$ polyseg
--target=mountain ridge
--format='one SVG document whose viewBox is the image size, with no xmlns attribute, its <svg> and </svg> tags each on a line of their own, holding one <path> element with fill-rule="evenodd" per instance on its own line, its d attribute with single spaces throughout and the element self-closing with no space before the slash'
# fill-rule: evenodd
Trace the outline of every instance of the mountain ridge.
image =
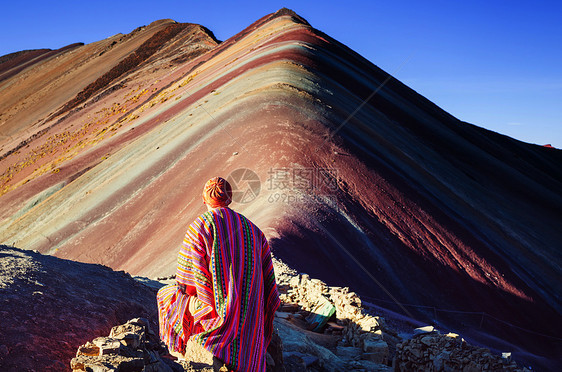
<svg viewBox="0 0 562 372">
<path fill-rule="evenodd" d="M 41 126 L 49 129 L 0 161 L 3 177 L 0 241 L 80 261 L 95 262 L 143 275 L 165 274 L 174 269 L 175 253 L 186 225 L 204 209 L 198 199 L 201 183 L 218 173 L 228 175 L 245 168 L 258 176 L 262 189 L 253 202 L 233 205 L 263 228 L 276 254 L 296 268 L 332 284 L 345 284 L 374 299 L 392 293 L 399 302 L 488 312 L 501 319 L 549 334 L 558 334 L 551 324 L 560 316 L 560 255 L 556 248 L 561 236 L 556 227 L 560 223 L 562 172 L 561 151 L 523 143 L 458 120 L 348 48 L 314 28 L 291 11 L 283 10 L 263 17 L 219 45 L 209 41 L 201 55 L 182 61 L 189 52 L 189 39 L 165 44 L 144 65 L 110 83 L 123 86 L 77 105 L 81 109 L 60 117 L 56 127 L 45 117 Z M 499 334 L 532 348 L 526 338 L 500 329 Z M 15 145 L 18 139 L 1 142 L 0 153 Z M 537 342 L 554 355 L 559 346 Z M 427 311 L 417 311 L 416 316 L 432 319 Z M 127 54 L 117 46 L 108 53 Z M 356 269 L 359 261 L 372 273 Z M 527 314 L 541 314 L 542 319 L 528 318 Z M 445 324 L 459 324 L 453 319 L 445 318 Z M 435 302 L 427 303 L 426 290 Z M 9 88 L 1 81 L 0 92 Z"/>
</svg>

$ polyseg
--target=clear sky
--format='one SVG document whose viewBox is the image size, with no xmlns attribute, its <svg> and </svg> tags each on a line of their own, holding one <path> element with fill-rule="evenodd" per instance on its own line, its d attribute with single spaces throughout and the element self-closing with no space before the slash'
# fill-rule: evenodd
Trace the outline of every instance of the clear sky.
<svg viewBox="0 0 562 372">
<path fill-rule="evenodd" d="M 0 55 L 26 49 L 57 48 L 76 42 L 91 43 L 119 33 L 125 33 L 158 19 L 170 18 L 180 22 L 199 23 L 212 30 L 219 40 L 225 40 L 264 15 L 285 7 L 292 9 L 309 21 L 311 25 L 340 41 L 459 119 L 502 133 L 526 142 L 551 145 L 562 149 L 562 1 L 487 0 L 393 1 L 193 1 L 165 0 L 105 1 L 47 1 L 3 1 L 0 19 Z"/>
</svg>

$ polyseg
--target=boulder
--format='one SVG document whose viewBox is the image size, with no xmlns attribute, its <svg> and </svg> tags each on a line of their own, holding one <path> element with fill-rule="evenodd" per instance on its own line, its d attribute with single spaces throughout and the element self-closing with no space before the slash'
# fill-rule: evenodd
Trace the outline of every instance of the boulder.
<svg viewBox="0 0 562 372">
<path fill-rule="evenodd" d="M 112 328 L 109 337 L 99 337 L 79 347 L 76 356 L 70 363 L 71 369 L 75 371 L 93 371 L 148 372 L 173 372 L 172 368 L 162 360 L 158 352 L 161 348 L 160 342 L 153 333 L 149 333 L 150 328 L 146 319 L 135 318 L 124 324 Z"/>
<path fill-rule="evenodd" d="M 363 342 L 363 351 L 364 353 L 362 359 L 370 360 L 377 363 L 384 364 L 388 363 L 389 353 L 388 345 L 384 340 L 373 337 L 368 337 Z"/>
<path fill-rule="evenodd" d="M 303 355 L 317 358 L 317 363 L 321 370 L 345 370 L 345 364 L 342 359 L 326 348 L 317 344 L 299 328 L 287 321 L 282 319 L 274 319 L 274 325 L 283 343 L 283 360 L 287 371 L 302 371 L 306 369 L 298 369 L 303 366 L 306 368 L 307 360 L 303 359 Z"/>
</svg>

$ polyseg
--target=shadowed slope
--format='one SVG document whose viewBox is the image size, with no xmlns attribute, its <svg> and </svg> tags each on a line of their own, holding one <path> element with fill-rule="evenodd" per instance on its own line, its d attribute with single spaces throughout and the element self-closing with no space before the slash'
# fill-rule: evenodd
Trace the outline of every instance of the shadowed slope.
<svg viewBox="0 0 562 372">
<path fill-rule="evenodd" d="M 562 203 L 562 151 L 525 144 L 457 120 L 330 37 L 314 29 L 294 13 L 284 10 L 260 19 L 219 46 L 207 37 L 200 56 L 183 60 L 191 45 L 199 45 L 205 30 L 181 31 L 182 43 L 173 38 L 139 68 L 111 83 L 116 87 L 97 94 L 57 121 L 45 121 L 46 132 L 0 162 L 11 176 L 2 197 L 0 241 L 81 261 L 102 263 L 137 274 L 150 275 L 171 274 L 186 226 L 204 209 L 199 194 L 206 179 L 247 167 L 259 176 L 262 188 L 256 199 L 232 206 L 253 220 L 270 238 L 275 253 L 296 268 L 333 284 L 348 286 L 371 298 L 404 303 L 484 313 L 551 336 L 560 334 L 560 254 Z M 561 349 L 558 341 L 487 325 L 482 334 L 493 332 L 530 351 L 553 359 Z M 481 319 L 442 317 L 435 319 L 432 311 L 408 309 L 413 316 L 459 329 L 463 323 L 476 330 Z M 7 168 L 9 164 L 24 164 L 40 152 L 32 167 Z M 248 185 L 241 182 L 235 186 L 246 191 Z M 5 150 L 16 142 L 4 142 Z"/>
<path fill-rule="evenodd" d="M 136 281 L 124 272 L 115 272 L 106 267 L 63 260 L 50 256 L 44 256 L 38 253 L 0 245 L 0 296 L 1 309 L 0 326 L 2 330 L 0 334 L 0 365 L 3 371 L 23 371 L 30 370 L 53 371 L 64 371 L 69 369 L 70 360 L 75 356 L 77 347 L 93 337 L 106 335 L 114 325 L 139 316 L 157 320 L 157 309 L 154 299 L 156 291 Z"/>
</svg>

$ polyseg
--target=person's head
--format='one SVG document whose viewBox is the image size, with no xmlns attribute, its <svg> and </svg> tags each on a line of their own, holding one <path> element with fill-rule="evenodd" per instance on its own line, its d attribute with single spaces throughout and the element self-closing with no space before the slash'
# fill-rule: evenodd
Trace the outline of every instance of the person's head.
<svg viewBox="0 0 562 372">
<path fill-rule="evenodd" d="M 214 177 L 207 181 L 202 194 L 204 203 L 206 204 L 208 208 L 226 207 L 231 203 L 232 199 L 232 189 L 230 184 L 224 179 L 220 177 Z"/>
</svg>

